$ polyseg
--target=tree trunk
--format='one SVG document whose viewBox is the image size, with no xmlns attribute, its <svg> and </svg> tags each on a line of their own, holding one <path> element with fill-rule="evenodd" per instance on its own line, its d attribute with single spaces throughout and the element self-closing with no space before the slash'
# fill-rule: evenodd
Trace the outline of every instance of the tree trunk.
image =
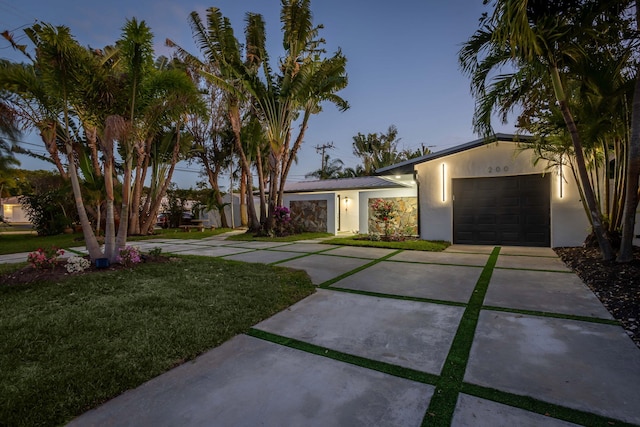
<svg viewBox="0 0 640 427">
<path fill-rule="evenodd" d="M 211 167 L 206 157 L 207 157 L 205 153 L 200 158 L 202 162 L 204 167 L 210 184 L 214 192 L 218 206 L 223 206 L 224 202 L 221 194 L 218 179 L 219 181 L 219 167 L 214 171 Z M 221 228 L 229 228 L 229 222 L 227 221 L 225 211 L 224 213 L 224 207 L 219 211 L 221 222 Z M 233 203 L 232 198 L 229 202 Z"/>
<path fill-rule="evenodd" d="M 72 145 L 67 142 L 66 145 L 69 168 L 69 176 L 72 186 L 75 201 L 79 217 L 83 232 L 86 247 L 92 260 L 94 260 L 103 256 L 102 252 L 100 250 L 100 246 L 94 233 L 87 215 L 83 202 L 79 180 L 77 174 Z"/>
<path fill-rule="evenodd" d="M 163 198 L 171 181 L 173 173 L 179 157 L 181 140 L 180 127 L 180 122 L 176 126 L 176 141 L 172 155 L 171 164 L 169 170 L 161 188 L 159 190 L 155 200 L 152 205 L 150 212 L 155 214 L 159 209 Z M 146 234 L 155 222 L 155 215 L 151 215 L 143 221 L 142 231 Z"/>
<path fill-rule="evenodd" d="M 300 131 L 292 148 L 284 158 L 284 162 L 279 186 L 277 204 L 282 205 L 283 204 L 284 190 L 289 171 L 296 157 L 298 151 L 304 139 L 304 136 L 308 127 L 308 123 L 310 116 L 310 111 L 307 107 L 304 113 L 303 120 L 300 127 Z"/>
<path fill-rule="evenodd" d="M 608 261 L 614 259 L 614 253 L 611 244 L 606 235 L 602 222 L 601 214 L 591 185 L 584 157 L 584 153 L 576 125 L 571 114 L 567 102 L 561 99 L 560 104 L 560 108 L 571 137 L 574 148 L 574 153 L 579 177 L 582 184 L 585 199 L 589 212 L 593 230 L 598 242 L 603 260 Z"/>
<path fill-rule="evenodd" d="M 638 204 L 638 193 L 640 174 L 640 66 L 638 66 L 636 72 L 636 79 L 632 107 L 632 114 L 631 135 L 627 157 L 626 180 L 625 199 L 622 224 L 622 237 L 620 251 L 616 260 L 618 262 L 629 262 L 633 260 L 633 243 L 635 224 L 635 217 Z M 640 23 L 640 4 L 636 4 L 636 8 L 637 22 Z"/>
<path fill-rule="evenodd" d="M 127 239 L 128 229 L 128 221 L 130 201 L 132 166 L 132 162 L 131 153 L 127 153 L 127 157 L 124 166 L 124 175 L 122 185 L 122 200 L 120 221 L 116 238 L 116 243 L 115 252 L 110 260 L 111 262 L 115 262 L 118 254 L 121 249 L 125 248 Z M 127 150 L 132 149 L 129 146 Z"/>
<path fill-rule="evenodd" d="M 257 149 L 256 162 L 256 166 L 258 174 L 259 193 L 260 201 L 260 223 L 264 224 L 267 218 L 266 199 L 265 180 L 263 166 L 262 157 L 262 153 L 260 148 L 258 145 Z"/>
<path fill-rule="evenodd" d="M 260 224 L 257 217 L 253 201 L 252 188 L 252 179 L 251 166 L 248 161 L 241 143 L 241 126 L 239 110 L 237 105 L 233 103 L 230 103 L 229 108 L 229 117 L 234 135 L 237 153 L 240 158 L 241 167 L 246 175 L 249 189 L 247 197 L 248 211 L 249 218 L 248 225 L 252 231 L 258 231 L 260 227 Z"/>
<path fill-rule="evenodd" d="M 248 227 L 248 219 L 246 199 L 247 186 L 246 185 L 246 177 L 243 169 L 241 173 L 240 184 L 240 194 L 239 198 L 240 206 L 240 211 L 241 227 Z"/>
<path fill-rule="evenodd" d="M 583 189 L 585 201 L 589 210 L 589 215 L 593 230 L 598 242 L 603 260 L 607 261 L 612 260 L 615 255 L 610 242 L 607 237 L 602 224 L 602 218 L 600 210 L 595 198 L 594 192 L 590 182 L 585 160 L 583 147 L 581 141 L 576 124 L 573 118 L 565 96 L 564 89 L 557 66 L 550 66 L 550 74 L 554 91 L 565 123 L 570 134 L 573 146 L 577 169 Z"/>
</svg>

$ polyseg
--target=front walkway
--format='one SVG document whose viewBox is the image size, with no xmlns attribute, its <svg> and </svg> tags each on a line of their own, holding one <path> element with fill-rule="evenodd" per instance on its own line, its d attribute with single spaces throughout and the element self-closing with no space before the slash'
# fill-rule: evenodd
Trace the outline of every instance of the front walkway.
<svg viewBox="0 0 640 427">
<path fill-rule="evenodd" d="M 202 255 L 246 262 L 261 262 L 306 270 L 319 291 L 209 352 L 154 379 L 77 418 L 70 425 L 124 425 L 291 426 L 452 425 L 456 426 L 569 425 L 640 425 L 640 351 L 586 286 L 566 268 L 551 249 L 502 247 L 453 246 L 440 253 L 332 246 L 310 241 L 292 243 L 234 242 L 217 239 L 201 240 L 156 240 L 135 243 L 145 251 L 159 246 L 164 253 Z"/>
</svg>

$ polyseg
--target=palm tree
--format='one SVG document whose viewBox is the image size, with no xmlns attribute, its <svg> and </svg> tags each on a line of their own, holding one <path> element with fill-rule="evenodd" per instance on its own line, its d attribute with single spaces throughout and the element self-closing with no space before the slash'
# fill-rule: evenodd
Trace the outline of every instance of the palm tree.
<svg viewBox="0 0 640 427">
<path fill-rule="evenodd" d="M 323 162 L 323 166 L 319 169 L 309 173 L 305 175 L 305 178 L 316 178 L 320 180 L 340 178 L 343 177 L 343 161 L 339 159 L 335 159 L 331 160 L 329 154 L 326 154 Z"/>
<path fill-rule="evenodd" d="M 49 111 L 50 120 L 55 116 L 55 122 L 49 121 L 57 128 L 59 123 L 60 130 L 48 135 L 60 140 L 64 146 L 68 163 L 68 172 L 78 213 L 89 254 L 94 259 L 102 256 L 99 245 L 91 226 L 83 201 L 80 182 L 77 169 L 75 143 L 73 132 L 74 126 L 74 107 L 80 96 L 78 90 L 81 86 L 81 78 L 79 73 L 90 58 L 86 50 L 81 47 L 71 35 L 69 29 L 63 26 L 55 27 L 48 24 L 36 24 L 24 31 L 36 47 L 36 55 L 34 65 L 37 77 L 36 84 L 26 90 L 31 92 L 31 96 L 41 101 L 41 107 Z"/>
<path fill-rule="evenodd" d="M 623 218 L 621 247 L 617 259 L 618 262 L 629 262 L 633 260 L 633 245 L 636 211 L 639 199 L 638 192 L 640 173 L 640 61 L 635 68 L 635 82 L 633 98 L 630 141 L 627 158 L 627 163 L 625 199 Z M 640 23 L 640 5 L 637 0 L 635 3 L 635 16 L 636 28 Z"/>
<path fill-rule="evenodd" d="M 17 123 L 17 113 L 2 99 L 0 99 L 0 171 L 8 170 L 11 166 L 20 164 L 14 156 L 12 148 L 14 144 L 8 141 L 2 136 L 14 141 L 18 138 L 20 132 L 19 131 Z"/>
<path fill-rule="evenodd" d="M 481 27 L 463 47 L 460 53 L 460 61 L 464 71 L 472 77 L 472 89 L 480 104 L 490 105 L 497 100 L 489 97 L 485 83 L 495 71 L 507 65 L 526 72 L 523 77 L 528 77 L 530 82 L 536 77 L 548 83 L 558 105 L 572 142 L 578 174 L 594 233 L 598 241 L 603 259 L 610 260 L 615 256 L 603 225 L 601 212 L 596 200 L 594 191 L 590 183 L 581 137 L 570 106 L 567 90 L 567 72 L 575 63 L 575 58 L 584 57 L 585 51 L 582 47 L 583 40 L 597 40 L 598 34 L 594 22 L 602 17 L 603 5 L 590 2 L 536 2 L 525 0 L 496 0 L 494 12 L 485 16 L 481 21 Z M 497 77 L 498 89 L 507 89 L 503 77 Z M 511 96 L 524 96 L 524 92 L 514 92 Z M 485 115 L 481 118 L 486 122 L 491 119 Z"/>
<path fill-rule="evenodd" d="M 223 90 L 226 95 L 227 113 L 235 139 L 235 155 L 239 157 L 243 173 L 251 183 L 252 177 L 251 164 L 248 160 L 242 138 L 242 122 L 243 110 L 247 103 L 248 97 L 241 84 L 242 79 L 253 79 L 262 59 L 259 55 L 261 50 L 254 42 L 245 44 L 245 61 L 242 60 L 242 48 L 235 36 L 229 20 L 223 16 L 218 8 L 212 7 L 207 9 L 206 16 L 206 26 L 197 12 L 192 12 L 189 17 L 189 22 L 196 43 L 205 59 L 204 62 L 167 38 L 166 44 L 174 48 L 179 58 L 199 71 L 204 77 Z M 247 22 L 246 32 L 251 40 L 264 40 L 264 22 L 256 19 Z M 260 227 L 252 197 L 247 197 L 249 212 L 249 228 L 256 232 Z"/>
</svg>

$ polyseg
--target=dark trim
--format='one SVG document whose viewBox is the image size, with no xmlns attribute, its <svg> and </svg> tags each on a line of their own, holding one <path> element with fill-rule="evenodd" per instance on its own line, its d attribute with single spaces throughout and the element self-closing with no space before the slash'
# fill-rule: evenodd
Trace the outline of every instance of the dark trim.
<svg viewBox="0 0 640 427">
<path fill-rule="evenodd" d="M 415 165 L 468 150 L 495 142 L 519 142 L 528 143 L 533 140 L 533 136 L 498 133 L 488 138 L 480 138 L 470 142 L 459 145 L 420 157 L 415 158 L 376 170 L 376 175 L 407 174 L 412 173 Z"/>
</svg>

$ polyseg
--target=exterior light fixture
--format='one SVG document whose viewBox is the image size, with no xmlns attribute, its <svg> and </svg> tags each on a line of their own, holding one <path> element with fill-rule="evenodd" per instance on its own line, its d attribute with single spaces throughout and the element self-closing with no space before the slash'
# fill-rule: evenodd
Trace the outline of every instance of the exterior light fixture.
<svg viewBox="0 0 640 427">
<path fill-rule="evenodd" d="M 445 169 L 445 165 L 443 162 L 442 167 L 442 202 L 445 202 L 446 200 L 446 180 Z"/>
<path fill-rule="evenodd" d="M 401 175 L 395 175 L 395 179 L 400 179 L 401 177 Z"/>
<path fill-rule="evenodd" d="M 564 195 L 563 192 L 563 183 L 564 179 L 563 170 L 563 157 L 561 154 L 560 158 L 558 176 L 559 181 L 558 185 L 559 193 L 559 198 L 562 199 Z"/>
</svg>

